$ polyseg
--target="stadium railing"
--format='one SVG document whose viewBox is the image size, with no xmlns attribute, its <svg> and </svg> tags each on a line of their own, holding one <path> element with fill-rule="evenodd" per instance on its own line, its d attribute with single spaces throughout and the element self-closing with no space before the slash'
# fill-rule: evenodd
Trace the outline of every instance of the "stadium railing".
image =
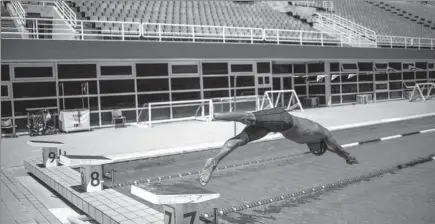
<svg viewBox="0 0 435 224">
<path fill-rule="evenodd" d="M 27 25 L 26 30 L 8 29 L 8 27 L 1 27 L 2 39 L 14 39 L 18 38 L 41 39 L 45 38 L 77 40 L 93 39 L 102 40 L 108 39 L 113 40 L 150 40 L 154 41 L 211 42 L 217 42 L 221 43 L 232 42 L 256 44 L 260 43 L 267 44 L 286 44 L 309 45 L 349 47 L 350 38 L 347 34 L 297 30 L 264 29 L 259 28 L 194 25 L 172 24 L 147 23 L 114 21 L 80 20 L 74 20 L 77 25 L 74 29 L 64 25 L 66 23 L 70 23 L 72 20 L 37 18 L 2 17 L 1 20 L 9 20 L 24 19 Z M 402 48 L 435 49 L 435 39 L 427 38 L 375 35 L 375 41 L 379 47 L 384 47 L 393 48 L 398 47 Z M 53 23 L 51 28 L 36 28 L 40 24 L 46 24 Z M 361 44 L 355 46 L 364 46 L 366 40 L 357 38 L 357 42 L 361 40 Z"/>
</svg>

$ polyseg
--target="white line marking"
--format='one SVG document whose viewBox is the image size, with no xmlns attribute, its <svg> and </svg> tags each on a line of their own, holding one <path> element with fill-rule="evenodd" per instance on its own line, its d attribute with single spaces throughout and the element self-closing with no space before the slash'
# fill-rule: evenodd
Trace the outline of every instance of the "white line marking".
<svg viewBox="0 0 435 224">
<path fill-rule="evenodd" d="M 357 146 L 360 144 L 357 142 L 353 142 L 355 143 L 351 143 L 343 145 L 342 146 L 343 148 L 347 148 Z"/>
<path fill-rule="evenodd" d="M 435 131 L 435 128 L 431 129 L 429 129 L 421 131 L 419 132 L 421 133 L 425 133 Z"/>
<path fill-rule="evenodd" d="M 403 136 L 401 135 L 392 135 L 394 136 L 389 136 L 381 138 L 380 137 L 381 141 L 392 139 L 399 138 Z"/>
</svg>

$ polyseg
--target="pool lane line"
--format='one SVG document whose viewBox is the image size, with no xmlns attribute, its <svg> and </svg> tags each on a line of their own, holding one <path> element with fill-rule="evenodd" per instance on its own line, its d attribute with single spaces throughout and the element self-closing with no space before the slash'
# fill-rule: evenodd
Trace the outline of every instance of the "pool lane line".
<svg viewBox="0 0 435 224">
<path fill-rule="evenodd" d="M 393 173 L 396 171 L 421 164 L 431 161 L 435 161 L 435 153 L 426 157 L 413 160 L 405 163 L 398 164 L 392 167 L 378 170 L 357 176 L 320 185 L 316 185 L 312 187 L 307 189 L 271 197 L 260 200 L 255 201 L 238 205 L 228 207 L 220 210 L 216 213 L 221 216 L 230 213 L 235 212 L 239 212 L 247 209 L 251 209 L 257 207 L 285 200 L 292 199 L 296 199 L 297 197 L 310 195 L 311 194 L 329 190 L 336 188 L 341 188 L 349 185 L 355 183 L 362 181 L 371 179 L 382 175 L 388 173 Z M 214 217 L 214 213 L 205 213 L 200 215 L 205 218 L 210 218 Z"/>
<path fill-rule="evenodd" d="M 133 185 L 140 184 L 157 182 L 165 180 L 170 180 L 188 176 L 200 174 L 201 170 L 196 170 L 196 171 L 180 173 L 169 175 L 154 177 L 147 178 L 130 181 L 123 182 L 119 183 L 112 183 L 104 186 L 110 188 L 114 188 L 127 187 Z M 420 134 L 427 133 L 435 131 L 435 128 L 431 128 L 418 131 L 410 132 L 397 135 L 393 135 L 384 137 L 367 140 L 350 143 L 341 145 L 343 148 L 347 148 L 373 143 L 409 136 Z M 216 171 L 226 170 L 226 169 L 242 167 L 274 161 L 298 157 L 307 155 L 312 154 L 309 152 L 303 152 L 305 153 L 290 154 L 285 156 L 281 156 L 264 159 L 244 162 L 242 163 L 224 166 L 216 168 Z"/>
</svg>

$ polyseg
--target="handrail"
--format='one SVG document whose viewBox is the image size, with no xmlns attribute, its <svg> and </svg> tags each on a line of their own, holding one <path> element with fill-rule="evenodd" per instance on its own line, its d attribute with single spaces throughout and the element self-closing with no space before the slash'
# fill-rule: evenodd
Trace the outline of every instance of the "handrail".
<svg viewBox="0 0 435 224">
<path fill-rule="evenodd" d="M 67 4 L 63 1 L 55 1 L 53 2 L 55 6 L 67 21 L 74 27 L 78 26 L 77 25 L 77 16 L 74 11 L 70 8 L 68 4 Z"/>
<path fill-rule="evenodd" d="M 96 39 L 114 39 L 124 40 L 134 38 L 134 40 L 171 41 L 175 40 L 189 42 L 204 41 L 224 43 L 229 42 L 238 42 L 256 44 L 272 43 L 273 44 L 295 44 L 299 45 L 312 44 L 323 46 L 327 45 L 344 46 L 348 46 L 351 42 L 360 46 L 364 46 L 368 43 L 366 39 L 362 38 L 357 38 L 353 39 L 350 35 L 337 32 L 330 32 L 295 30 L 270 29 L 243 27 L 209 26 L 199 25 L 148 23 L 114 21 L 84 20 L 74 20 L 77 24 L 75 30 L 68 29 L 54 22 L 52 32 L 47 32 L 39 35 L 36 26 L 27 29 L 25 33 L 15 29 L 10 30 L 6 27 L 1 27 L 2 39 L 19 38 L 26 38 L 19 36 L 25 34 L 27 38 L 40 39 L 42 35 L 60 39 L 71 35 L 73 40 L 82 40 L 91 38 Z M 395 47 L 395 46 L 415 48 L 426 48 L 435 49 L 435 38 L 428 38 L 396 36 L 374 35 L 373 42 L 382 47 Z M 73 20 L 59 19 L 33 18 L 25 18 L 25 20 L 30 21 L 35 25 L 48 21 L 61 21 L 65 22 Z M 17 17 L 2 17 L 2 20 L 7 20 L 22 19 Z M 87 27 L 97 27 L 97 29 Z"/>
<path fill-rule="evenodd" d="M 338 25 L 343 25 L 344 28 L 349 28 L 353 30 L 355 32 L 361 34 L 366 35 L 366 37 L 373 38 L 375 35 L 376 37 L 376 32 L 368 28 L 339 16 L 331 14 L 318 14 L 321 19 L 328 19 L 331 21 L 330 22 L 334 23 L 338 22 Z"/>
<path fill-rule="evenodd" d="M 14 1 L 10 1 L 12 7 L 22 25 L 25 25 L 26 15 L 26 13 L 22 5 L 19 1 L 13 0 Z"/>
</svg>

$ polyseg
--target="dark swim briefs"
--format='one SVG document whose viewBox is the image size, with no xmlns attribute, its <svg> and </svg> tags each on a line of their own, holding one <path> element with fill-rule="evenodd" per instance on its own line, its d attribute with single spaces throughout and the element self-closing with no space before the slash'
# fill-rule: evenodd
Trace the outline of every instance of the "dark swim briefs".
<svg viewBox="0 0 435 224">
<path fill-rule="evenodd" d="M 293 127 L 294 122 L 292 117 L 287 111 L 282 108 L 273 108 L 271 109 L 264 110 L 253 112 L 253 113 L 255 117 L 255 122 L 253 126 L 261 127 L 266 129 L 271 132 L 282 132 L 287 130 Z"/>
</svg>

